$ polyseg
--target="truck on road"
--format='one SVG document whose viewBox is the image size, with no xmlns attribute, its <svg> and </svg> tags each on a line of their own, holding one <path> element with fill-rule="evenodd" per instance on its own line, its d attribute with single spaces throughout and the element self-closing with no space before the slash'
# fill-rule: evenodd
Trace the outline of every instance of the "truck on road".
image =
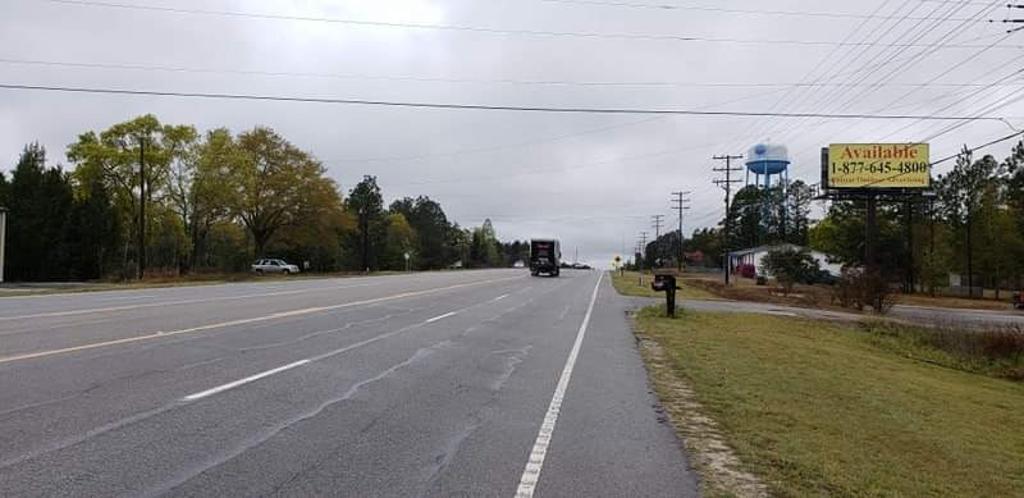
<svg viewBox="0 0 1024 498">
<path fill-rule="evenodd" d="M 530 243 L 530 260 L 529 265 L 532 276 L 538 276 L 542 273 L 555 277 L 559 276 L 561 255 L 559 241 L 555 239 L 532 239 Z"/>
</svg>

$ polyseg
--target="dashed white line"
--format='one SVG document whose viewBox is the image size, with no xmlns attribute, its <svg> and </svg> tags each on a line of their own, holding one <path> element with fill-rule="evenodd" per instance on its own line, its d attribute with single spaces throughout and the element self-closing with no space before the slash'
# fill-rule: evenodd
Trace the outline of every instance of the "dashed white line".
<svg viewBox="0 0 1024 498">
<path fill-rule="evenodd" d="M 508 297 L 511 294 L 506 293 L 506 294 L 501 295 L 493 299 L 492 301 L 495 302 L 499 301 Z"/>
<path fill-rule="evenodd" d="M 247 384 L 272 375 L 296 368 L 303 365 L 310 363 L 310 359 L 305 359 L 269 370 L 260 373 L 200 392 L 185 396 L 182 400 L 188 402 L 193 401 L 225 391 Z"/>
<path fill-rule="evenodd" d="M 574 343 L 565 364 L 529 457 L 516 492 L 516 498 L 531 498 L 537 486 L 549 444 L 555 428 L 563 400 L 590 320 L 603 277 L 602 272 L 593 291 L 588 308 L 579 329 Z"/>
<path fill-rule="evenodd" d="M 456 312 L 450 312 L 443 314 L 426 320 L 424 323 L 433 323 L 443 319 L 446 318 L 453 316 L 457 314 Z"/>
</svg>

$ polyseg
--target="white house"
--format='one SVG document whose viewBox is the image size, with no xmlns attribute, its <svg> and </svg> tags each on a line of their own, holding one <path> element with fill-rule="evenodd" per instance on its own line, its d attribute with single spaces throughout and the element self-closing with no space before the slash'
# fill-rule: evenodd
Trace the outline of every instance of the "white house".
<svg viewBox="0 0 1024 498">
<path fill-rule="evenodd" d="M 818 262 L 822 270 L 826 271 L 830 274 L 837 277 L 841 275 L 841 265 L 836 263 L 830 263 L 827 254 L 789 243 L 785 244 L 766 245 L 748 249 L 730 252 L 729 255 L 729 267 L 731 272 L 738 273 L 739 266 L 750 264 L 754 266 L 756 274 L 760 275 L 771 276 L 768 272 L 764 271 L 762 267 L 762 260 L 768 253 L 774 250 L 792 249 L 797 250 L 805 250 Z"/>
</svg>

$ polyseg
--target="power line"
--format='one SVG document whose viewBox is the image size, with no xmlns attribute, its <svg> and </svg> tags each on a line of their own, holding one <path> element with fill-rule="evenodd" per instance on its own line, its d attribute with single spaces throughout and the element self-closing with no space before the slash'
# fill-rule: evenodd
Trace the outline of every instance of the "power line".
<svg viewBox="0 0 1024 498">
<path fill-rule="evenodd" d="M 834 79 L 843 68 L 842 61 L 849 65 L 855 62 L 875 44 L 879 43 L 889 31 L 874 38 L 867 47 L 861 48 L 860 53 L 856 53 L 857 47 L 849 47 L 844 57 L 838 56 L 842 46 L 834 47 L 829 53 L 822 57 L 814 67 L 804 75 L 802 81 L 822 82 Z M 863 20 L 859 24 L 849 31 L 843 39 L 844 43 L 856 37 L 871 38 L 878 30 L 882 30 L 886 23 L 877 23 L 866 33 L 862 34 L 862 29 L 868 25 L 869 20 Z M 769 110 L 777 110 L 791 96 L 800 96 L 789 105 L 795 108 L 797 102 L 807 101 L 811 94 L 805 89 L 797 89 L 805 91 L 791 91 L 781 97 Z M 766 134 L 778 128 L 778 124 L 773 122 L 753 124 L 748 130 Z M 884 10 L 887 5 L 894 0 L 885 0 L 872 11 L 870 16 L 875 16 Z M 901 11 L 905 5 L 909 5 L 912 0 L 906 0 L 891 11 L 891 16 Z M 859 71 L 867 69 L 870 62 L 860 65 Z M 808 80 L 821 69 L 821 74 L 814 80 Z M 900 23 L 901 19 L 889 26 L 890 30 Z M 904 16 L 911 14 L 913 10 L 907 12 Z M 851 74 L 857 75 L 860 71 Z"/>
<path fill-rule="evenodd" d="M 954 116 L 899 114 L 834 114 L 807 112 L 781 113 L 777 112 L 637 108 L 605 108 L 492 105 L 356 99 L 306 97 L 250 94 L 141 90 L 82 87 L 32 85 L 0 83 L 0 89 L 77 93 L 190 98 L 233 100 L 311 103 L 458 110 L 502 111 L 586 114 L 686 115 L 695 116 L 750 117 L 899 120 L 908 119 L 939 121 L 1000 121 L 1000 118 L 983 116 Z"/>
<path fill-rule="evenodd" d="M 853 82 L 858 84 L 866 81 L 880 70 L 884 70 L 893 59 L 905 52 L 906 48 L 899 48 L 887 56 L 882 64 L 878 64 L 868 70 L 863 71 L 856 75 Z M 824 105 L 828 108 L 843 108 L 842 106 L 834 107 L 835 101 L 843 97 L 844 88 L 840 87 L 820 94 L 812 101 L 809 96 L 805 101 L 811 101 L 813 106 Z M 915 42 L 930 31 L 919 21 L 909 28 L 899 31 L 894 40 L 898 41 L 908 37 Z M 908 1 L 900 5 L 895 12 L 901 11 L 904 5 L 911 5 L 911 9 L 902 15 L 901 19 L 887 28 L 874 39 L 879 42 L 891 33 L 908 17 L 917 9 L 918 5 Z M 774 128 L 781 135 L 791 132 L 794 126 L 792 123 L 780 126 L 776 123 Z M 954 5 L 951 10 L 946 11 L 942 16 L 947 17 L 951 16 L 964 7 L 963 5 Z M 883 48 L 870 59 L 876 60 L 882 58 L 888 49 Z M 868 49 L 863 49 L 850 62 L 858 60 L 869 53 Z M 912 63 L 920 54 L 916 54 L 908 60 Z M 936 6 L 932 12 L 939 12 L 941 8 Z M 903 67 L 906 61 L 898 66 Z M 879 25 L 876 30 L 883 26 Z"/>
<path fill-rule="evenodd" d="M 844 12 L 804 11 L 748 9 L 702 6 L 698 5 L 686 5 L 655 3 L 626 2 L 605 0 L 540 0 L 544 2 L 577 5 L 588 5 L 610 7 L 621 7 L 643 9 L 693 11 L 718 12 L 723 13 L 776 16 L 812 17 L 823 18 L 892 20 L 896 18 L 892 16 L 873 16 L 867 14 Z M 913 17 L 908 20 L 936 20 L 932 17 Z M 966 18 L 954 18 L 946 21 L 953 22 L 967 20 Z"/>
<path fill-rule="evenodd" d="M 521 86 L 618 87 L 669 87 L 692 88 L 817 88 L 840 87 L 847 88 L 859 86 L 845 83 L 771 82 L 697 82 L 675 81 L 587 81 L 544 79 L 535 80 L 507 78 L 487 79 L 400 75 L 385 75 L 296 71 L 281 71 L 226 68 L 210 68 L 129 63 L 84 62 L 0 57 L 0 63 L 8 64 L 89 69 L 169 72 L 179 73 L 218 74 L 253 76 L 313 78 L 356 80 L 403 81 L 436 83 L 516 85 Z M 945 87 L 954 88 L 983 86 L 979 84 L 965 82 L 927 83 L 902 82 L 884 85 L 891 87 Z"/>
<path fill-rule="evenodd" d="M 544 37 L 595 39 L 614 39 L 683 42 L 734 43 L 759 45 L 770 44 L 820 46 L 832 46 L 838 43 L 826 40 L 777 40 L 722 38 L 665 34 L 588 32 L 495 28 L 480 26 L 377 21 L 339 18 L 256 13 L 237 11 L 179 8 L 173 7 L 128 4 L 86 0 L 48 0 L 49 2 L 69 5 L 167 13 L 257 19 L 329 23 L 360 26 L 473 33 L 508 36 L 515 35 Z M 974 45 L 957 45 L 949 48 L 974 48 Z"/>
</svg>

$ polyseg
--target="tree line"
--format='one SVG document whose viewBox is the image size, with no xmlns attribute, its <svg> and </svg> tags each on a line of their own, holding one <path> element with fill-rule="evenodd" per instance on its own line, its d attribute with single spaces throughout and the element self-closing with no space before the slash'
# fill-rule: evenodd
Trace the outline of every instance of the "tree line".
<svg viewBox="0 0 1024 498">
<path fill-rule="evenodd" d="M 1013 146 L 1009 155 L 1001 161 L 991 154 L 977 158 L 965 145 L 951 171 L 933 179 L 931 190 L 934 196 L 916 196 L 903 201 L 878 201 L 875 260 L 879 271 L 888 283 L 901 285 L 905 292 L 935 292 L 952 286 L 951 275 L 960 275 L 960 292 L 970 296 L 980 296 L 983 289 L 1024 289 L 1024 140 Z M 681 242 L 688 259 L 697 253 L 703 257 L 700 261 L 686 261 L 691 265 L 721 268 L 725 251 L 785 243 L 808 247 L 830 255 L 834 262 L 853 268 L 865 268 L 866 201 L 827 201 L 825 217 L 817 221 L 810 218 L 814 198 L 813 188 L 798 179 L 784 187 L 762 188 L 748 185 L 737 192 L 726 216 L 714 227 L 696 230 Z M 669 232 L 647 245 L 643 258 L 644 265 L 672 264 L 679 253 L 679 232 Z M 723 236 L 726 225 L 730 228 L 727 238 Z"/>
<path fill-rule="evenodd" d="M 235 134 L 224 127 L 201 133 L 193 126 L 164 124 L 150 114 L 100 130 L 84 132 L 66 150 L 70 168 L 48 165 L 46 151 L 37 144 L 26 145 L 9 176 L 0 172 L 0 205 L 8 210 L 7 275 L 10 280 L 77 280 L 107 278 L 124 279 L 150 275 L 175 275 L 199 272 L 244 272 L 255 257 L 279 257 L 313 271 L 427 270 L 455 266 L 471 268 L 509 266 L 528 257 L 528 242 L 500 242 L 489 219 L 479 227 L 465 228 L 449 220 L 440 203 L 425 196 L 401 198 L 386 206 L 377 178 L 367 175 L 344 196 L 321 162 L 269 128 L 258 127 Z"/>
</svg>

